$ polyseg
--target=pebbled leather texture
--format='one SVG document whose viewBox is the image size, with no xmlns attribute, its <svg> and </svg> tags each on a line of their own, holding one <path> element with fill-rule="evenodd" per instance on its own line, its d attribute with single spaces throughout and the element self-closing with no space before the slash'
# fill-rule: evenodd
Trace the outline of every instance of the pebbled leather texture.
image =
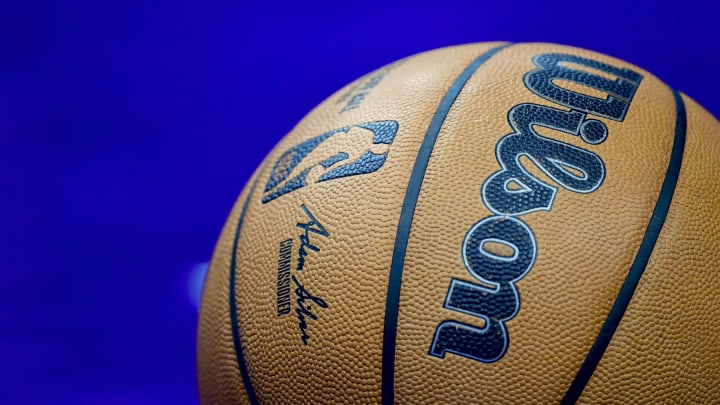
<svg viewBox="0 0 720 405">
<path fill-rule="evenodd" d="M 650 73 L 615 58 L 572 47 L 538 43 L 516 44 L 499 50 L 472 72 L 447 111 L 432 148 L 411 219 L 401 276 L 394 356 L 384 357 L 388 284 L 406 193 L 419 153 L 438 108 L 462 72 L 478 57 L 504 43 L 481 43 L 444 48 L 412 56 L 369 74 L 344 87 L 308 114 L 269 154 L 240 195 L 219 238 L 205 284 L 198 333 L 198 381 L 202 404 L 249 403 L 240 363 L 244 365 L 254 395 L 259 403 L 382 403 L 383 363 L 392 360 L 394 402 L 406 404 L 449 403 L 557 403 L 563 398 L 594 343 L 629 272 L 649 224 L 668 168 L 675 135 L 676 109 L 672 90 Z M 677 184 L 662 230 L 623 318 L 580 397 L 579 403 L 712 403 L 720 401 L 720 231 L 720 122 L 683 94 L 687 115 L 686 145 Z M 607 127 L 607 138 L 596 144 L 598 125 L 587 139 L 548 127 L 533 126 L 538 135 L 598 155 L 604 166 L 602 183 L 594 190 L 578 192 L 561 185 L 526 154 L 517 159 L 528 175 L 556 189 L 551 208 L 513 215 L 532 231 L 536 252 L 530 269 L 513 283 L 518 295 L 516 314 L 504 322 L 508 348 L 497 361 L 485 362 L 448 352 L 441 358 L 430 353 L 437 327 L 446 320 L 482 328 L 489 320 L 446 307 L 452 279 L 498 289 L 470 272 L 462 250 L 469 232 L 479 221 L 496 215 L 482 198 L 484 183 L 501 169 L 497 142 L 514 131 L 508 120 L 511 108 L 526 102 L 569 112 L 570 108 L 534 93 L 524 81 L 527 73 L 539 68 L 533 58 L 542 54 L 574 55 L 638 73 L 642 78 L 622 120 L 587 114 Z M 607 94 L 570 80 L 557 79 L 555 85 L 604 100 Z M 512 245 L 480 245 L 497 257 L 512 257 Z M 567 66 L 615 81 L 616 75 L 566 62 Z M 564 172 L 582 179 L 582 170 L 565 165 Z M 241 360 L 234 341 L 233 326 L 240 342 Z M 505 187 L 517 190 L 524 186 L 510 182 Z"/>
</svg>

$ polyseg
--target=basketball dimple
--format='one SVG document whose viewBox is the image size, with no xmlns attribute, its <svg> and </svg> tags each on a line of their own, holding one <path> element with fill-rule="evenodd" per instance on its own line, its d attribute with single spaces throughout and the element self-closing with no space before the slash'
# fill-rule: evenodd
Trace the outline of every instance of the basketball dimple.
<svg viewBox="0 0 720 405">
<path fill-rule="evenodd" d="M 606 55 L 555 44 L 478 43 L 429 51 L 385 66 L 344 87 L 307 115 L 270 153 L 241 194 L 218 241 L 204 289 L 198 334 L 198 381 L 202 403 L 436 403 L 637 402 L 711 402 L 720 396 L 720 326 L 714 321 L 720 313 L 720 278 L 715 270 L 720 251 L 718 200 L 711 197 L 720 192 L 720 123 L 692 100 L 675 92 L 645 70 Z"/>
</svg>

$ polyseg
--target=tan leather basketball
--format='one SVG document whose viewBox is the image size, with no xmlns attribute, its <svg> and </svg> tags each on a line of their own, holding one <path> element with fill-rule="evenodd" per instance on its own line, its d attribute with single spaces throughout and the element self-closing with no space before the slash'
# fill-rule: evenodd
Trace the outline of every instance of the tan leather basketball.
<svg viewBox="0 0 720 405">
<path fill-rule="evenodd" d="M 585 50 L 552 44 L 480 43 L 441 49 L 409 57 L 370 73 L 337 92 L 306 116 L 270 153 L 243 190 L 220 236 L 205 284 L 198 335 L 198 377 L 202 404 L 323 404 L 580 403 L 720 403 L 720 124 L 712 115 L 644 70 L 615 58 Z"/>
</svg>

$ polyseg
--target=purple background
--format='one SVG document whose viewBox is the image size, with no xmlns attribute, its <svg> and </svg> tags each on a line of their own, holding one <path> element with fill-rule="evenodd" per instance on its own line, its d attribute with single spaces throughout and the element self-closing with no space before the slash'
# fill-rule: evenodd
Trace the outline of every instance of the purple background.
<svg viewBox="0 0 720 405">
<path fill-rule="evenodd" d="M 194 347 L 197 310 L 195 304 L 203 270 L 229 209 L 254 168 L 280 138 L 316 104 L 348 82 L 373 69 L 416 52 L 459 43 L 495 40 L 558 42 L 597 50 L 638 64 L 691 96 L 719 117 L 720 7 L 717 2 L 682 2 L 641 6 L 629 1 L 483 2 L 479 1 L 321 2 L 167 1 L 85 1 L 42 3 L 8 0 L 0 3 L 0 304 L 0 404 L 196 404 Z"/>
</svg>

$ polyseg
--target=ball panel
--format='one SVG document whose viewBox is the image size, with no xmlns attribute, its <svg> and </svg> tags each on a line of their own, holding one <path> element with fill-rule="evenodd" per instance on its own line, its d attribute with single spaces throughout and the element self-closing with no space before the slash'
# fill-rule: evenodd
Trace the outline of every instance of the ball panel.
<svg viewBox="0 0 720 405">
<path fill-rule="evenodd" d="M 674 107 L 670 90 L 647 72 L 613 58 L 574 48 L 542 44 L 519 44 L 502 51 L 478 70 L 459 97 L 442 130 L 427 172 L 413 226 L 403 282 L 397 358 L 397 397 L 412 403 L 421 403 L 430 397 L 440 403 L 455 401 L 513 403 L 533 402 L 558 402 L 564 394 L 593 342 L 623 282 L 649 220 L 663 180 L 672 144 Z M 548 129 L 543 131 L 544 136 L 596 153 L 604 161 L 607 173 L 600 187 L 590 193 L 580 193 L 565 189 L 529 161 L 522 161 L 533 175 L 558 188 L 552 208 L 519 216 L 532 230 L 537 240 L 537 259 L 530 272 L 516 284 L 521 300 L 518 314 L 506 323 L 509 347 L 502 360 L 487 364 L 449 353 L 442 359 L 427 355 L 436 329 L 441 322 L 451 320 L 480 327 L 486 323 L 480 317 L 443 308 L 452 279 L 479 283 L 466 269 L 461 250 L 468 230 L 479 220 L 493 216 L 480 195 L 484 182 L 500 169 L 496 153 L 496 142 L 513 132 L 506 113 L 522 102 L 559 107 L 529 91 L 523 81 L 525 74 L 537 68 L 532 56 L 547 53 L 569 53 L 640 72 L 645 76 L 623 122 L 599 118 L 608 128 L 608 139 L 600 145 L 589 145 L 578 136 Z M 654 138 L 634 136 L 643 133 L 658 134 Z M 489 386 L 478 386 L 477 381 L 485 381 Z"/>
<path fill-rule="evenodd" d="M 331 97 L 308 115 L 275 149 L 263 163 L 254 195 L 250 200 L 237 252 L 236 294 L 242 345 L 251 381 L 261 403 L 303 403 L 307 401 L 369 403 L 379 402 L 381 380 L 381 354 L 387 280 L 398 218 L 412 165 L 435 109 L 455 78 L 477 54 L 498 44 L 483 44 L 459 47 L 418 55 L 395 66 L 374 86 L 367 86 L 376 74 L 369 75 Z M 293 277 L 302 285 L 304 293 L 326 302 L 326 308 L 309 297 L 299 304 L 298 285 L 290 279 L 290 312 L 280 314 L 279 292 L 288 286 L 278 287 L 280 272 L 286 279 Z M 352 176 L 341 176 L 349 170 L 371 170 L 384 156 L 386 160 L 374 171 Z M 229 261 L 224 258 L 211 271 L 227 276 Z M 370 87 L 358 105 L 346 110 L 347 102 Z M 386 127 L 372 127 L 373 122 L 397 122 L 396 134 Z M 233 350 L 224 336 L 217 344 L 227 351 Z M 227 298 L 218 282 L 219 290 L 204 294 Z M 222 240 L 231 240 L 232 227 L 228 227 Z M 305 268 L 298 271 L 302 248 Z M 326 234 L 321 233 L 314 221 L 323 226 Z M 234 365 L 225 374 L 238 372 Z M 228 251 L 219 249 L 217 255 L 227 255 Z M 374 156 L 363 161 L 366 151 Z M 366 162 L 359 166 L 350 164 L 361 161 Z"/>
<path fill-rule="evenodd" d="M 202 403 L 208 404 L 234 403 L 239 401 L 248 402 L 248 396 L 241 376 L 236 353 L 234 349 L 229 300 L 230 266 L 233 254 L 234 239 L 243 207 L 249 195 L 249 187 L 240 194 L 224 226 L 216 246 L 203 287 L 203 297 L 199 314 L 197 352 L 197 368 L 199 395 Z M 248 183 L 253 184 L 257 176 L 257 170 Z"/>
<path fill-rule="evenodd" d="M 720 388 L 717 383 L 720 379 L 720 326 L 716 321 L 717 309 L 720 305 L 720 278 L 717 272 L 717 260 L 720 255 L 720 240 L 715 236 L 720 229 L 720 214 L 717 209 L 717 195 L 720 189 L 716 168 L 720 167 L 720 123 L 688 97 L 683 97 L 687 107 L 688 122 L 685 154 L 676 190 L 666 221 L 646 270 L 615 336 L 581 398 L 584 403 L 622 403 L 641 398 L 649 403 L 713 403 L 720 395 Z"/>
</svg>

